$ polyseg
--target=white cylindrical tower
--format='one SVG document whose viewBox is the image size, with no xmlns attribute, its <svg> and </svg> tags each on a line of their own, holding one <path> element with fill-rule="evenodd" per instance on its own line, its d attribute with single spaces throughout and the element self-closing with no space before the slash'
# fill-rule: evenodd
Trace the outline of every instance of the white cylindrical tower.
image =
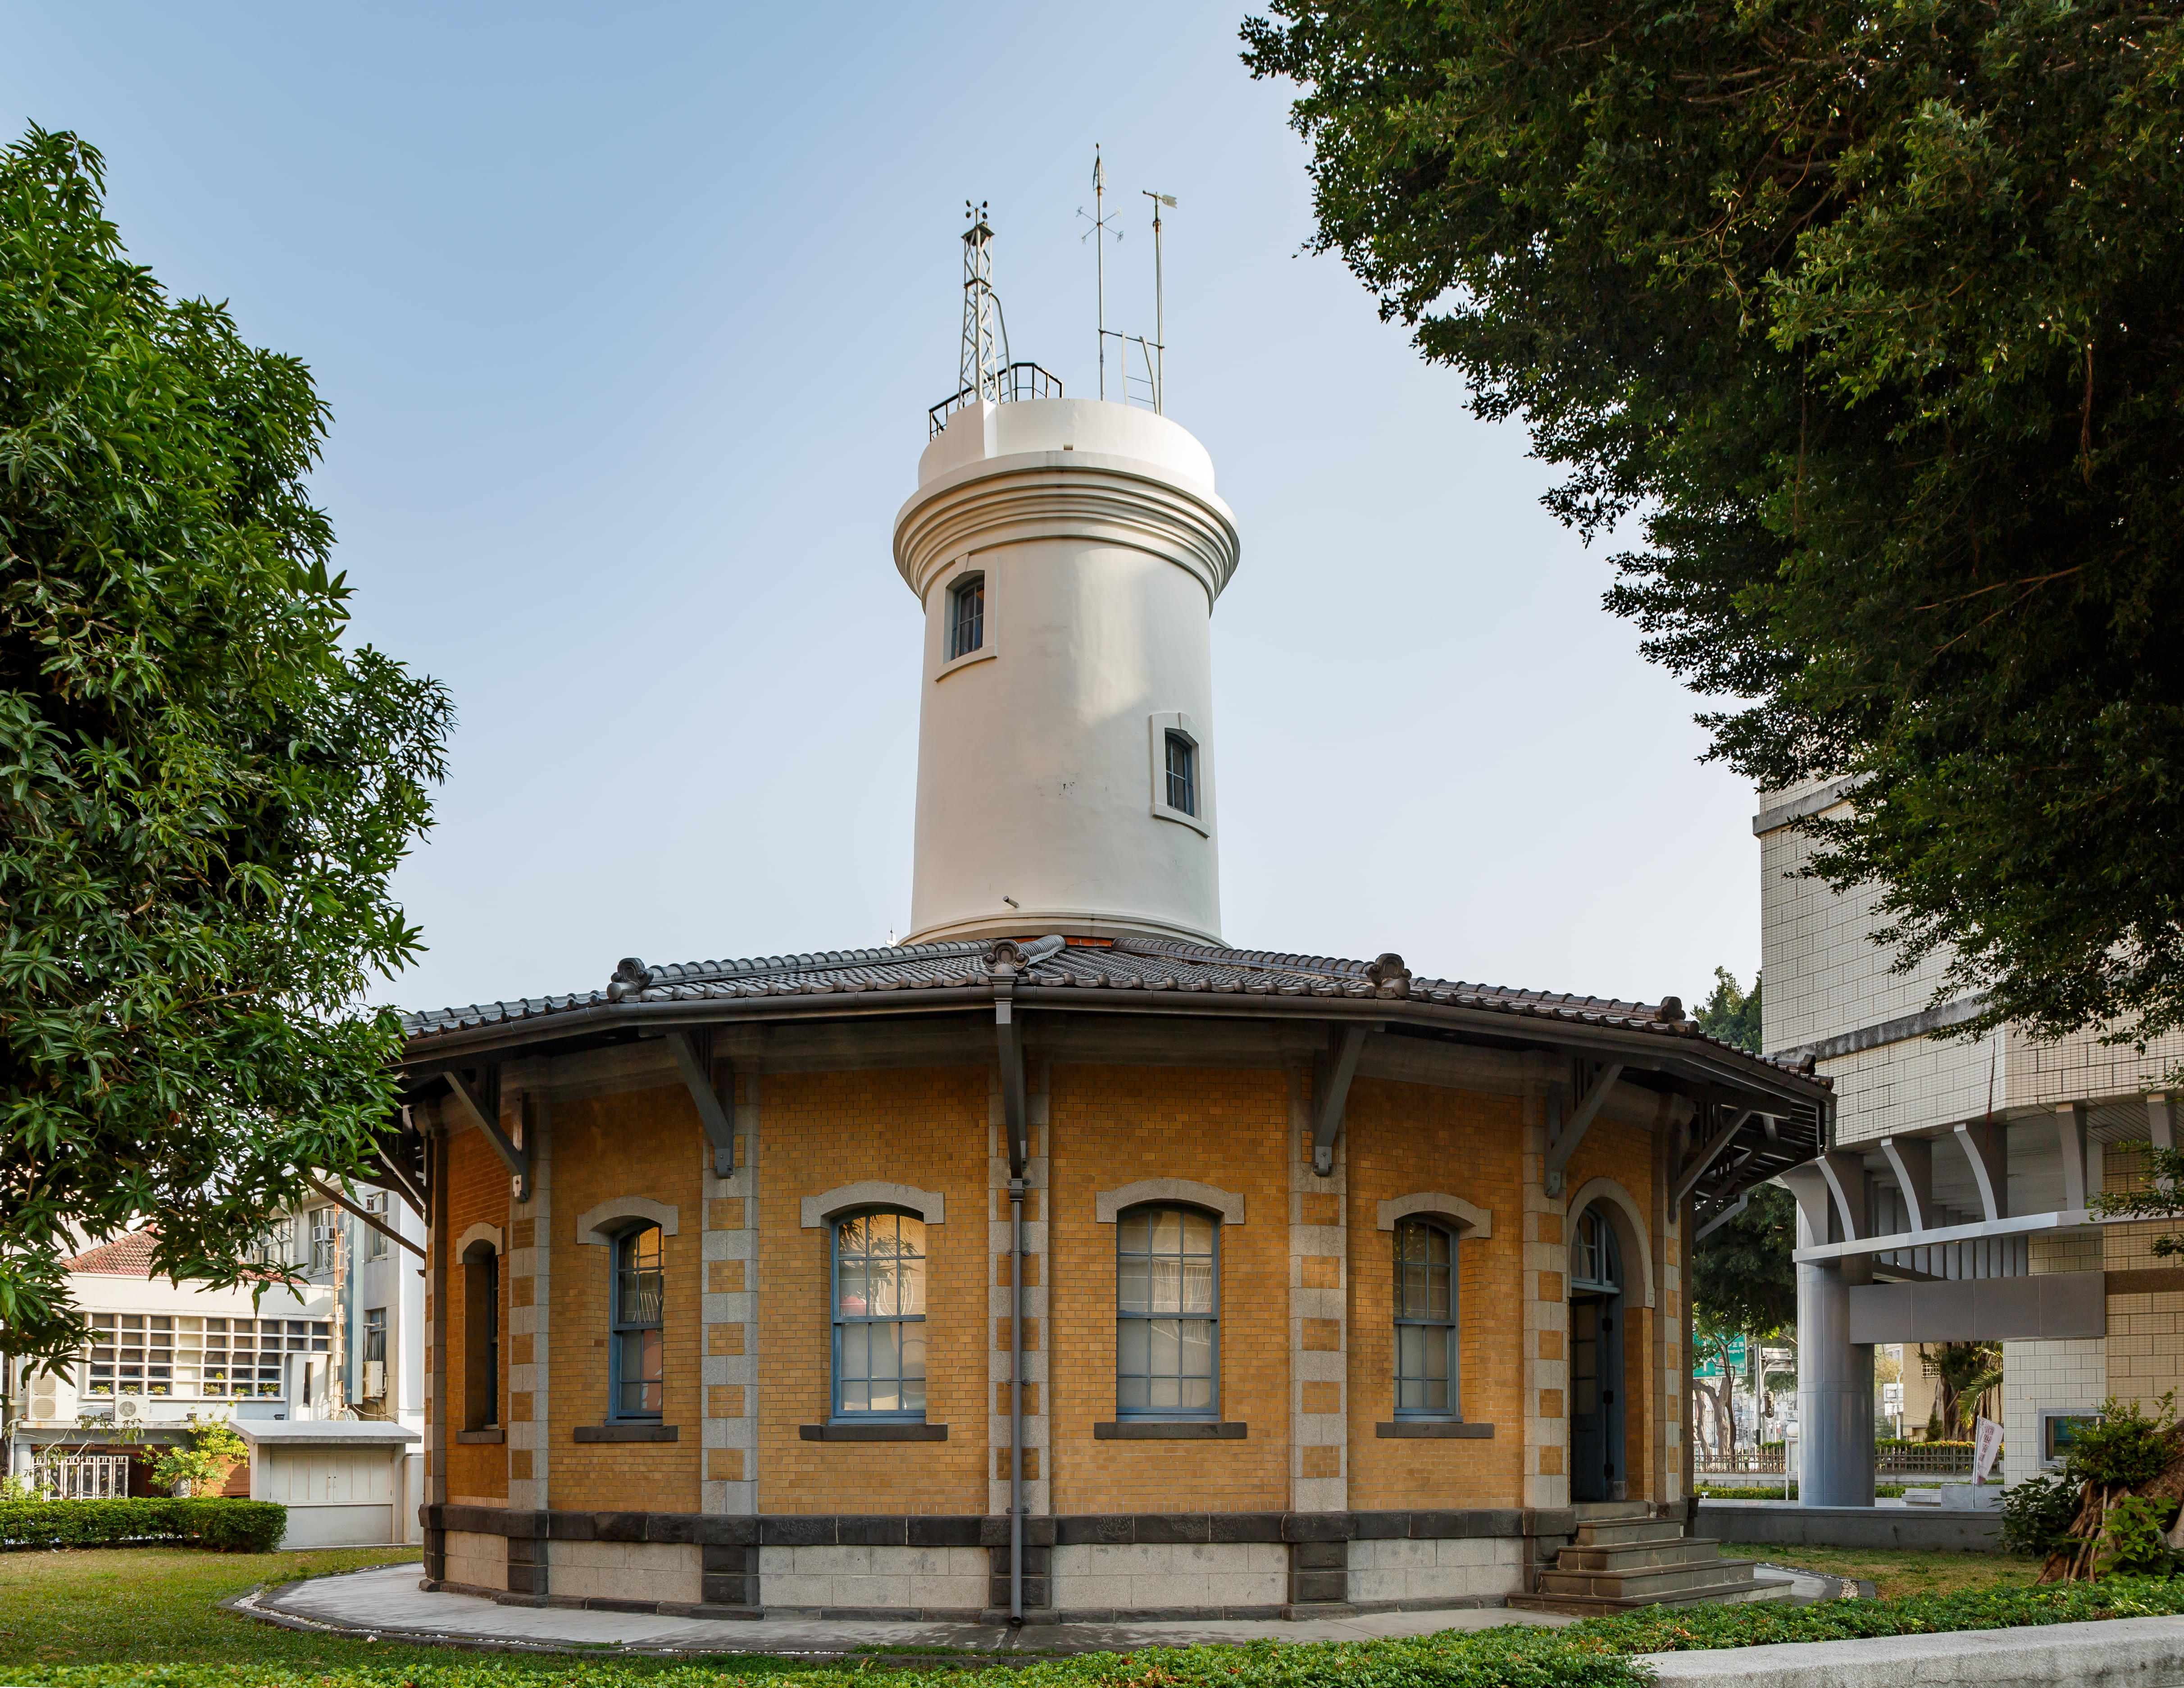
<svg viewBox="0 0 2184 1688">
<path fill-rule="evenodd" d="M 1218 943 L 1220 927 L 1209 617 L 1240 556 L 1233 514 L 1215 494 L 1211 458 L 1190 433 L 1159 415 L 1115 403 L 1043 398 L 996 404 L 976 399 L 953 416 L 921 457 L 919 489 L 901 509 L 894 532 L 896 563 L 925 610 L 911 941 L 1045 933 L 1103 936 L 1128 932 Z"/>
</svg>

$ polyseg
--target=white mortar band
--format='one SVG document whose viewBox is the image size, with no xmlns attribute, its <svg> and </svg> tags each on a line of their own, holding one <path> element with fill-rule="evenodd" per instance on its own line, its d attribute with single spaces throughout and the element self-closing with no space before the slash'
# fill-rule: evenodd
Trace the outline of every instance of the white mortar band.
<svg viewBox="0 0 2184 1688">
<path fill-rule="evenodd" d="M 1095 1221 L 1104 1224 L 1116 1222 L 1120 1210 L 1147 1203 L 1177 1202 L 1199 1206 L 1217 1213 L 1225 1225 L 1241 1225 L 1245 1217 L 1245 1199 L 1242 1193 L 1225 1191 L 1206 1184 L 1179 1178 L 1156 1178 L 1139 1181 L 1110 1191 L 1095 1193 Z"/>
<path fill-rule="evenodd" d="M 889 1208 L 915 1213 L 930 1226 L 944 1222 L 944 1195 L 942 1192 L 922 1190 L 907 1184 L 879 1181 L 862 1181 L 800 1199 L 800 1227 L 815 1228 L 839 1214 L 857 1208 Z"/>
<path fill-rule="evenodd" d="M 679 1212 L 677 1206 L 642 1196 L 630 1195 L 609 1199 L 582 1212 L 576 1221 L 577 1240 L 581 1244 L 606 1245 L 614 1241 L 614 1232 L 608 1228 L 629 1221 L 641 1220 L 657 1226 L 666 1237 L 678 1234 Z"/>
</svg>

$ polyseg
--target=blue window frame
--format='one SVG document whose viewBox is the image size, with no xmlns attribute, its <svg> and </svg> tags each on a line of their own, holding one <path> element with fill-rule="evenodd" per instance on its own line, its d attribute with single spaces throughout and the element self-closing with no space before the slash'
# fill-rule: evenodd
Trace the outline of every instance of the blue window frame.
<svg viewBox="0 0 2184 1688">
<path fill-rule="evenodd" d="M 1177 1206 L 1146 1206 L 1128 1210 L 1117 1217 L 1117 1411 L 1118 1417 L 1186 1418 L 1218 1415 L 1218 1221 L 1201 1210 Z"/>
<path fill-rule="evenodd" d="M 610 1346 L 610 1417 L 620 1420 L 659 1420 L 664 1400 L 664 1266 L 661 1230 L 656 1226 L 646 1226 L 626 1232 L 616 1239 Z"/>
<path fill-rule="evenodd" d="M 959 582 L 950 590 L 949 601 L 950 612 L 948 654 L 950 661 L 983 648 L 984 597 L 983 573 Z"/>
<path fill-rule="evenodd" d="M 1412 1217 L 1398 1222 L 1394 1240 L 1395 1411 L 1397 1418 L 1454 1419 L 1459 1401 L 1456 1311 L 1455 1238 L 1448 1229 L 1430 1221 Z"/>
<path fill-rule="evenodd" d="M 926 1406 L 926 1244 L 923 1219 L 893 1210 L 870 1210 L 837 1219 L 833 1227 L 832 1272 L 833 1414 L 837 1419 L 863 1422 L 881 1417 L 922 1421 Z"/>
</svg>

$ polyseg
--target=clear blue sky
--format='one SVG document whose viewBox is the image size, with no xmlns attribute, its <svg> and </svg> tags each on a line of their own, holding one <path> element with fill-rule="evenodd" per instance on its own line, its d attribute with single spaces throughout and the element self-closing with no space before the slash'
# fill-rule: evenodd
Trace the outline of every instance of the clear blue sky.
<svg viewBox="0 0 2184 1688">
<path fill-rule="evenodd" d="M 1335 259 L 1308 256 L 1309 187 L 1283 89 L 1247 79 L 1229 6 L 832 7 L 16 4 L 0 3 L 0 116 L 80 132 L 107 154 L 112 211 L 131 247 L 173 290 L 227 299 L 247 335 L 309 361 L 336 419 L 317 489 L 336 525 L 363 635 L 451 685 L 461 714 L 437 828 L 399 880 L 432 953 L 386 994 L 414 1007 L 599 986 L 625 953 L 661 962 L 880 943 L 907 920 L 918 664 L 918 612 L 889 561 L 890 524 L 956 361 L 962 201 L 989 199 L 1012 346 L 1087 393 L 1094 375 L 1092 251 L 1079 240 L 1095 142 L 1103 143 L 1128 233 L 1110 254 L 1110 321 L 1150 333 L 1151 256 L 1140 187 L 1180 197 L 1166 225 L 1169 413 L 1207 444 L 1244 535 L 1243 566 L 1214 618 L 1225 936 L 1242 946 L 1360 956 L 1398 949 L 1419 970 L 1473 981 L 1628 997 L 1703 996 L 1717 962 L 1748 978 L 1759 949 L 1752 793 L 1699 756 L 1693 700 L 1635 655 L 1635 633 L 1598 606 L 1612 572 L 1539 507 L 1550 478 L 1518 430 L 1474 422 L 1454 376 L 1424 365 Z"/>
</svg>

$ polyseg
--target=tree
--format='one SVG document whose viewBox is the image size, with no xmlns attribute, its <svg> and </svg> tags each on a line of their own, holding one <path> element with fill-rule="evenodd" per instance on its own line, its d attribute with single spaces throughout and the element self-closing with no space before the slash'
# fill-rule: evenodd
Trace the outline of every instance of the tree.
<svg viewBox="0 0 2184 1688">
<path fill-rule="evenodd" d="M 1716 967 L 1714 989 L 1705 1003 L 1699 1007 L 1694 1017 L 1702 1032 L 1755 1054 L 1763 1052 L 1761 1011 L 1762 981 L 1758 975 L 1748 996 L 1741 989 L 1734 975 L 1724 968 Z"/>
<path fill-rule="evenodd" d="M 1999 1341 L 1962 1341 L 1928 1344 L 1920 1350 L 1925 1372 L 1940 1383 L 1933 1414 L 1947 1439 L 1965 1439 L 1970 1436 L 1972 1418 L 1979 1412 L 1984 1396 L 2000 1384 L 2003 1378 L 2003 1350 Z"/>
<path fill-rule="evenodd" d="M 1795 1266 L 1796 1205 L 1789 1192 L 1769 1183 L 1753 1188 L 1742 1210 L 1719 1225 L 1694 1247 L 1692 1295 L 1698 1318 L 1757 1339 L 1769 1338 L 1797 1323 Z"/>
<path fill-rule="evenodd" d="M 0 1351 L 54 1359 L 84 1338 L 58 1260 L 77 1231 L 99 1238 L 153 1219 L 155 1273 L 227 1285 L 268 1276 L 251 1252 L 267 1217 L 304 1196 L 309 1168 L 349 1173 L 392 1107 L 395 1016 L 359 1005 L 372 975 L 391 975 L 421 947 L 389 891 L 390 874 L 427 824 L 451 712 L 444 690 L 369 646 L 343 646 L 349 587 L 329 569 L 332 533 L 305 484 L 325 433 L 326 410 L 300 362 L 247 344 L 223 307 L 168 297 L 148 271 L 130 263 L 103 209 L 100 156 L 75 137 L 36 130 L 0 154 Z"/>
<path fill-rule="evenodd" d="M 1311 144 L 1318 248 L 1337 250 L 1428 358 L 1460 372 L 1481 417 L 1525 416 L 1537 455 L 1568 472 L 1547 504 L 1590 539 L 1641 516 L 1646 545 L 1620 559 L 1610 606 L 1637 623 L 1646 654 L 1713 700 L 1711 753 L 1770 790 L 1840 779 L 1857 794 L 1853 819 L 1815 820 L 1818 872 L 1838 889 L 1875 881 L 1903 967 L 1946 954 L 1945 993 L 1988 992 L 1966 1036 L 2013 1020 L 2048 1036 L 2107 1021 L 2142 1039 L 2184 1022 L 2184 438 L 2175 425 L 2184 333 L 2184 12 L 2112 0 L 1918 0 L 1897 7 L 1706 0 L 1274 0 L 1244 29 L 1251 70 L 1300 83 L 1292 123 Z"/>
</svg>

